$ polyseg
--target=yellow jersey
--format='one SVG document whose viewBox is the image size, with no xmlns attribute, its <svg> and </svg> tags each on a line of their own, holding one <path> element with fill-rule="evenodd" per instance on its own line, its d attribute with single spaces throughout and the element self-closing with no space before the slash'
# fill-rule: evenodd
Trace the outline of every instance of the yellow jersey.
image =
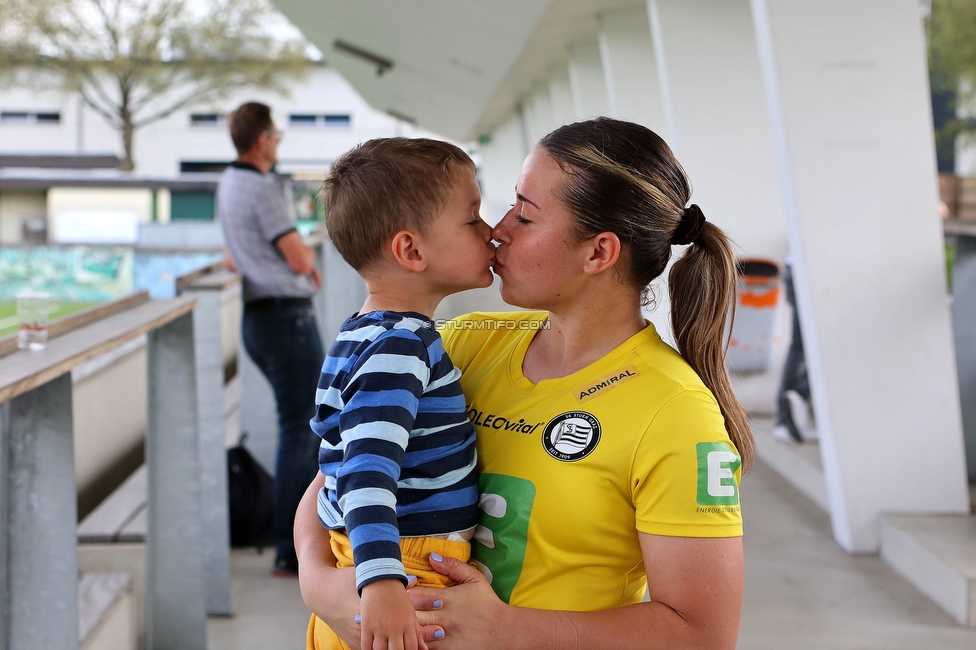
<svg viewBox="0 0 976 650">
<path fill-rule="evenodd" d="M 468 417 L 476 427 L 482 513 L 471 551 L 501 599 L 516 606 L 575 611 L 604 610 L 641 601 L 647 582 L 637 533 L 692 537 L 733 537 L 742 535 L 739 496 L 740 458 L 728 436 L 717 401 L 685 360 L 660 338 L 651 324 L 594 364 L 568 376 L 532 383 L 522 373 L 522 361 L 534 334 L 546 324 L 546 312 L 474 313 L 446 323 L 441 330 L 445 348 L 462 374 L 461 382 L 468 405 Z"/>
</svg>

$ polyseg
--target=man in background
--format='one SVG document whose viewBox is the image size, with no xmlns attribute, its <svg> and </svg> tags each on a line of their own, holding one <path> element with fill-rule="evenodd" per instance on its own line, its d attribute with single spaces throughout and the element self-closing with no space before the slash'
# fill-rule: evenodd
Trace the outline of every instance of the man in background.
<svg viewBox="0 0 976 650">
<path fill-rule="evenodd" d="M 273 572 L 277 575 L 298 575 L 292 532 L 295 511 L 303 493 L 317 471 L 318 440 L 307 424 L 314 413 L 314 397 L 324 355 L 310 299 L 321 286 L 321 279 L 315 267 L 315 250 L 305 245 L 290 218 L 280 189 L 269 172 L 276 163 L 276 152 L 280 138 L 267 105 L 246 102 L 228 116 L 230 134 L 239 156 L 222 175 L 216 192 L 216 213 L 226 241 L 225 258 L 229 268 L 243 275 L 243 299 L 242 338 L 247 353 L 272 385 L 277 405 L 279 434 L 273 490 L 273 530 L 276 555 Z"/>
</svg>

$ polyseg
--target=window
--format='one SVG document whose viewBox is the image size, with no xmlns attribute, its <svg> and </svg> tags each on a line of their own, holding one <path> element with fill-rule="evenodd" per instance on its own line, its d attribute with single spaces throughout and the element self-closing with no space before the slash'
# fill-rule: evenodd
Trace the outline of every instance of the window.
<svg viewBox="0 0 976 650">
<path fill-rule="evenodd" d="M 323 116 L 325 124 L 328 126 L 349 126 L 351 123 L 351 116 L 348 114 L 327 114 Z"/>
<path fill-rule="evenodd" d="M 190 123 L 191 127 L 209 127 L 223 126 L 226 120 L 225 116 L 214 113 L 190 113 Z"/>
<path fill-rule="evenodd" d="M 172 190 L 171 195 L 171 221 L 214 221 L 215 207 L 214 193 L 210 191 L 182 191 Z"/>
<path fill-rule="evenodd" d="M 0 123 L 7 124 L 28 124 L 30 121 L 30 113 L 25 112 L 2 111 L 4 112 L 0 112 Z"/>
<path fill-rule="evenodd" d="M 221 173 L 231 164 L 227 161 L 180 161 L 180 173 Z"/>
<path fill-rule="evenodd" d="M 42 111 L 38 112 L 16 111 L 0 111 L 0 123 L 13 125 L 60 124 L 60 112 L 56 111 Z"/>
<path fill-rule="evenodd" d="M 292 127 L 312 127 L 316 126 L 318 116 L 311 114 L 291 114 L 289 117 L 289 125 Z"/>
<path fill-rule="evenodd" d="M 291 114 L 289 117 L 289 127 L 308 128 L 323 127 L 334 128 L 349 127 L 351 123 L 351 116 L 348 114 L 326 114 L 322 115 L 312 114 Z"/>
</svg>

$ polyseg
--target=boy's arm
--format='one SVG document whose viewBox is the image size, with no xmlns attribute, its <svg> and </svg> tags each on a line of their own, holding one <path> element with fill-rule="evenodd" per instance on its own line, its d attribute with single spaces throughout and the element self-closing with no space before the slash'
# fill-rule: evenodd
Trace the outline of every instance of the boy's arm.
<svg viewBox="0 0 976 650">
<path fill-rule="evenodd" d="M 344 406 L 339 417 L 340 436 L 343 446 L 343 461 L 336 473 L 336 495 L 353 551 L 358 590 L 377 580 L 396 579 L 406 585 L 406 575 L 401 561 L 396 506 L 397 483 L 409 437 L 430 372 L 426 346 L 414 332 L 394 328 L 380 336 L 363 354 L 352 371 L 343 391 Z"/>
<path fill-rule="evenodd" d="M 316 504 L 319 492 L 324 484 L 325 478 L 320 472 L 307 489 L 297 509 L 294 526 L 294 536 L 299 565 L 299 582 L 303 599 L 309 609 L 315 612 L 350 648 L 358 648 L 360 644 L 360 631 L 354 621 L 360 610 L 361 604 L 355 589 L 355 570 L 351 568 L 337 568 L 336 559 L 331 549 L 329 533 L 318 520 Z"/>
</svg>

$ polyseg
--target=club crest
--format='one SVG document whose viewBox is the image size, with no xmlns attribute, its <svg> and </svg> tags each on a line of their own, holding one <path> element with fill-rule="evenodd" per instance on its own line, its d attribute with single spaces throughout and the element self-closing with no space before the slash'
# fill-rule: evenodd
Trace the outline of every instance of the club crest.
<svg viewBox="0 0 976 650">
<path fill-rule="evenodd" d="M 559 415 L 549 421 L 543 433 L 542 440 L 545 449 L 555 459 L 566 462 L 578 461 L 589 455 L 596 447 L 599 442 L 601 434 L 601 426 L 598 420 L 590 413 L 579 411 L 571 411 Z"/>
</svg>

